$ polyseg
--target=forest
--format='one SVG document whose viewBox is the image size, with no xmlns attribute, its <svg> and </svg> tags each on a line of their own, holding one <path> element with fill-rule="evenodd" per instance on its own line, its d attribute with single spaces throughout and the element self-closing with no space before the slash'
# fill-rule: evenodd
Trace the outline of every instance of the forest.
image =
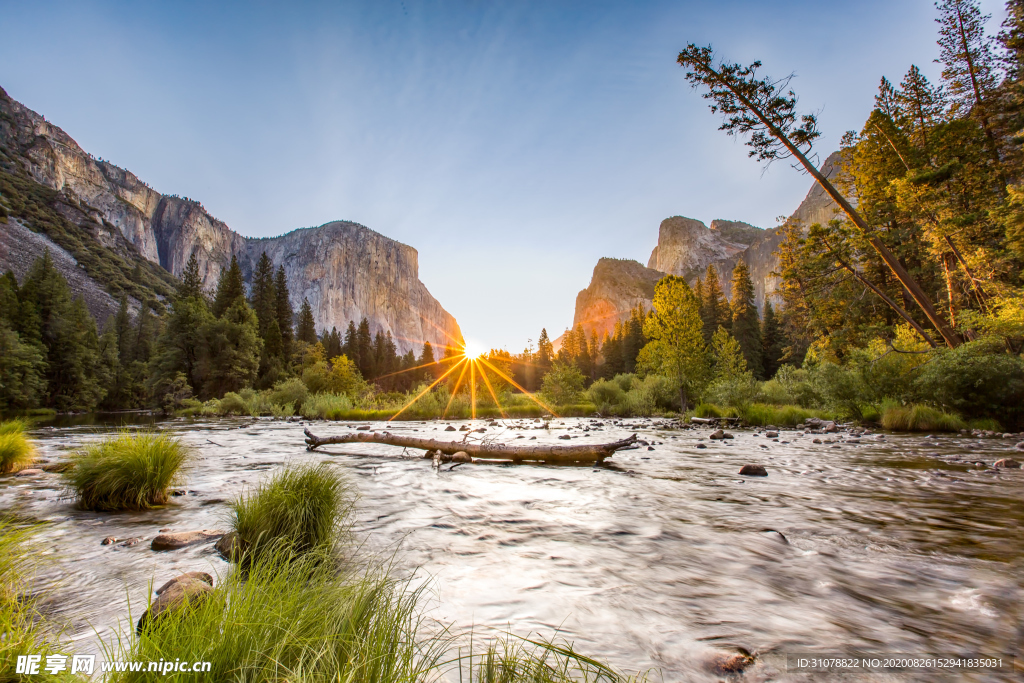
<svg viewBox="0 0 1024 683">
<path fill-rule="evenodd" d="M 399 352 L 389 333 L 372 333 L 367 320 L 349 321 L 346 330 L 316 330 L 309 301 L 293 312 L 285 274 L 262 255 L 248 288 L 234 259 L 212 293 L 203 291 L 194 256 L 173 289 L 161 283 L 159 297 L 133 284 L 143 275 L 118 276 L 119 313 L 97 325 L 48 258 L 40 258 L 20 284 L 11 272 L 0 278 L 0 411 L 80 411 L 155 408 L 187 414 L 301 414 L 311 417 L 387 417 L 416 400 L 408 418 L 484 414 L 629 414 L 684 413 L 739 416 L 754 424 L 797 422 L 812 413 L 909 429 L 1019 428 L 1024 418 L 1024 284 L 1021 280 L 1024 238 L 1024 2 L 1008 1 L 1006 21 L 993 33 L 977 2 L 946 0 L 935 5 L 941 79 L 932 84 L 916 65 L 902 75 L 882 75 L 872 110 L 861 129 L 843 135 L 839 173 L 828 179 L 820 174 L 813 144 L 821 136 L 816 115 L 799 112 L 791 77 L 770 79 L 759 61 L 746 66 L 718 59 L 712 48 L 690 45 L 677 58 L 688 80 L 723 118 L 721 131 L 745 139 L 754 162 L 786 162 L 811 175 L 841 208 L 826 224 L 787 223 L 779 253 L 778 288 L 766 301 L 756 302 L 750 272 L 741 260 L 731 274 L 709 269 L 691 281 L 669 275 L 658 283 L 651 308 L 638 307 L 601 340 L 580 327 L 565 332 L 557 353 L 546 329 L 520 354 L 496 348 L 485 357 L 500 373 L 468 380 L 447 371 L 463 352 L 456 347 Z M 2 186 L 0 223 L 13 211 L 9 186 Z M 129 305 L 128 292 L 141 302 L 136 312 Z"/>
</svg>

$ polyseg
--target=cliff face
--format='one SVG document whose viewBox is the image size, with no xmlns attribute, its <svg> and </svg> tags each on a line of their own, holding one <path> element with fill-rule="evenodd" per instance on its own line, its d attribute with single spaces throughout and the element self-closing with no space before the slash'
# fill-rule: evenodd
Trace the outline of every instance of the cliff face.
<svg viewBox="0 0 1024 683">
<path fill-rule="evenodd" d="M 710 228 L 698 220 L 677 216 L 664 220 L 659 227 L 659 240 L 645 269 L 636 262 L 602 258 L 595 269 L 590 286 L 577 296 L 573 327 L 581 323 L 588 334 L 595 332 L 600 336 L 613 327 L 615 321 L 624 319 L 638 302 L 650 308 L 654 285 L 663 274 L 679 275 L 692 284 L 703 275 L 708 265 L 715 266 L 727 297 L 731 297 L 731 288 L 728 284 L 737 261 L 742 259 L 749 268 L 754 285 L 756 305 L 763 312 L 764 301 L 776 291 L 778 280 L 772 273 L 778 271 L 779 261 L 777 250 L 784 238 L 785 227 L 793 223 L 805 230 L 814 223 L 824 223 L 835 218 L 839 208 L 815 181 L 797 209 L 782 226 L 766 230 L 739 221 L 713 220 Z M 820 167 L 825 176 L 833 179 L 839 171 L 840 152 L 834 152 Z"/>
<path fill-rule="evenodd" d="M 581 323 L 588 335 L 597 334 L 599 338 L 612 331 L 616 322 L 626 319 L 633 308 L 641 303 L 649 308 L 656 283 L 664 276 L 663 272 L 645 267 L 636 261 L 623 259 L 601 258 L 596 266 L 589 286 L 577 295 L 573 327 Z"/>
<path fill-rule="evenodd" d="M 63 193 L 100 221 L 114 225 L 124 239 L 114 240 L 123 250 L 126 246 L 179 277 L 192 254 L 196 255 L 206 288 L 212 289 L 233 255 L 237 256 L 247 277 L 264 248 L 276 266 L 284 265 L 294 308 L 298 309 L 304 297 L 308 297 L 319 329 L 344 328 L 350 320 L 367 316 L 373 331 L 391 331 L 400 352 L 419 350 L 425 340 L 440 346 L 463 339 L 457 323 L 430 294 L 418 278 L 417 251 L 351 222 L 333 222 L 317 228 L 298 230 L 274 239 L 252 239 L 243 237 L 206 212 L 199 202 L 158 193 L 128 171 L 90 156 L 62 130 L 11 98 L 0 88 L 0 144 L 11 153 L 36 182 Z M 16 241 L 8 240 L 15 247 L 9 258 L 19 259 Z"/>
</svg>

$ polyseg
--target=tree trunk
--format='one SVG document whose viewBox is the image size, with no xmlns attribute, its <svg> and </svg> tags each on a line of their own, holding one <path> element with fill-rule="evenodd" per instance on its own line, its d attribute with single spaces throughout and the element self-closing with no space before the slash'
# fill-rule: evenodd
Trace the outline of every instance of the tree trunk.
<svg viewBox="0 0 1024 683">
<path fill-rule="evenodd" d="M 346 443 L 375 443 L 440 452 L 450 455 L 460 452 L 468 454 L 473 460 L 487 461 L 492 460 L 520 462 L 524 461 L 553 463 L 598 462 L 613 455 L 616 451 L 633 446 L 637 440 L 636 433 L 622 440 L 604 444 L 585 444 L 569 446 L 546 445 L 528 446 L 515 446 L 508 444 L 486 444 L 444 441 L 426 438 L 397 435 L 387 432 L 354 432 L 338 436 L 319 438 L 305 428 L 307 450 L 311 451 L 323 445 Z"/>
</svg>

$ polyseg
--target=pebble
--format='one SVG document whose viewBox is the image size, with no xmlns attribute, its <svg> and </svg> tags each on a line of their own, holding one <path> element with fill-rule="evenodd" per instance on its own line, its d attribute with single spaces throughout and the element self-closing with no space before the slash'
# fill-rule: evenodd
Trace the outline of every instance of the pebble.
<svg viewBox="0 0 1024 683">
<path fill-rule="evenodd" d="M 158 551 L 167 550 L 175 550 L 183 548 L 199 543 L 209 541 L 224 535 L 223 531 L 199 530 L 197 531 L 191 531 L 171 533 L 162 533 L 155 537 L 151 543 L 151 548 Z"/>
<path fill-rule="evenodd" d="M 748 464 L 742 467 L 739 472 L 740 475 L 749 476 L 768 476 L 767 470 L 762 465 Z"/>
</svg>

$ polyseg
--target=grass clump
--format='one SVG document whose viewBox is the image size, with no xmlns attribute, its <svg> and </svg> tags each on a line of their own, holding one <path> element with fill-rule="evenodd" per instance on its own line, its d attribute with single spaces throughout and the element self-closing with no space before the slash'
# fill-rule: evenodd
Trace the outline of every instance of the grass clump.
<svg viewBox="0 0 1024 683">
<path fill-rule="evenodd" d="M 276 553 L 302 554 L 317 553 L 333 554 L 341 537 L 354 503 L 354 494 L 347 481 L 339 470 L 325 463 L 311 463 L 287 468 L 259 483 L 253 491 L 242 495 L 232 504 L 233 528 L 243 545 L 246 558 L 271 556 Z"/>
<path fill-rule="evenodd" d="M 38 654 L 43 656 L 43 663 L 47 654 L 67 651 L 61 638 L 61 632 L 43 618 L 41 611 L 42 596 L 32 590 L 31 583 L 40 553 L 33 540 L 34 529 L 29 526 L 20 525 L 8 519 L 0 518 L 0 673 L 0 680 L 22 680 L 13 674 L 18 655 Z"/>
<path fill-rule="evenodd" d="M 323 392 L 309 396 L 302 402 L 301 412 L 302 416 L 308 419 L 321 419 L 336 420 L 343 419 L 343 415 L 353 410 L 353 402 L 347 395 Z"/>
<path fill-rule="evenodd" d="M 28 425 L 22 420 L 11 420 L 0 423 L 0 474 L 14 472 L 24 468 L 32 462 L 36 454 L 36 449 L 25 433 Z"/>
<path fill-rule="evenodd" d="M 645 677 L 627 678 L 600 662 L 576 652 L 570 643 L 560 644 L 548 641 L 519 638 L 513 635 L 503 635 L 490 644 L 483 654 L 471 654 L 460 661 L 460 679 L 470 683 L 516 683 L 520 682 L 545 683 L 580 682 L 584 683 L 642 681 Z"/>
<path fill-rule="evenodd" d="M 71 466 L 63 475 L 66 484 L 83 508 L 94 510 L 140 510 L 167 503 L 169 489 L 178 482 L 182 470 L 192 457 L 189 449 L 179 440 L 166 433 L 134 433 L 124 431 L 88 447 L 71 457 Z"/>
<path fill-rule="evenodd" d="M 156 622 L 139 636 L 122 645 L 114 656 L 143 662 L 180 658 L 186 661 L 210 661 L 212 670 L 205 674 L 188 674 L 191 680 L 274 681 L 337 681 L 399 683 L 427 680 L 427 673 L 438 664 L 443 642 L 436 640 L 419 641 L 418 593 L 379 570 L 347 574 L 338 571 L 315 553 L 297 556 L 282 548 L 253 558 L 246 572 L 233 572 L 205 600 L 193 607 Z M 160 672 L 115 673 L 110 681 L 167 681 Z"/>
<path fill-rule="evenodd" d="M 957 415 L 924 405 L 918 404 L 886 406 L 881 415 L 881 423 L 885 429 L 897 431 L 956 431 L 967 428 L 967 423 Z"/>
</svg>

